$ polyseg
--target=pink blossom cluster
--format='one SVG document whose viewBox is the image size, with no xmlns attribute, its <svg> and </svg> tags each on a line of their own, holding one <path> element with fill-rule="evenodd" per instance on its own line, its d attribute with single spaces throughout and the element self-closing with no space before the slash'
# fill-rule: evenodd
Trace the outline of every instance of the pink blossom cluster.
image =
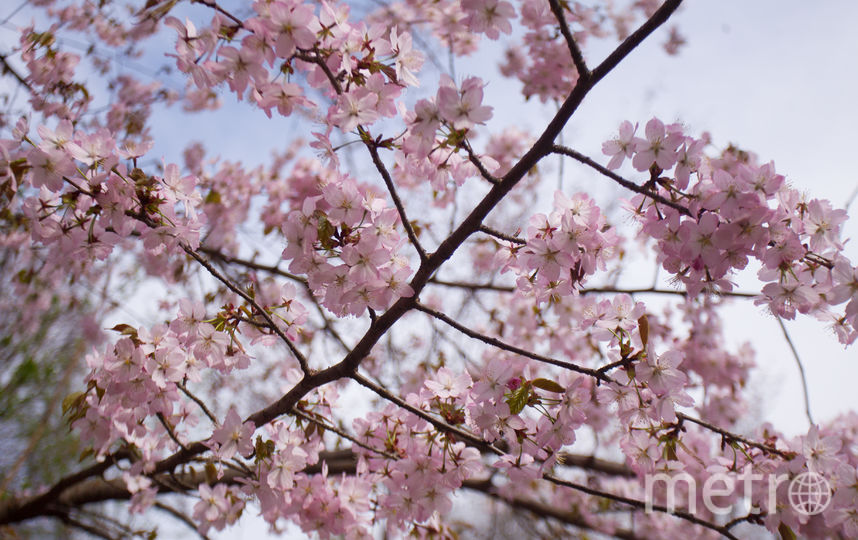
<svg viewBox="0 0 858 540">
<path fill-rule="evenodd" d="M 317 473 L 308 472 L 308 467 L 318 465 L 324 445 L 320 435 L 322 431 L 313 430 L 314 425 L 298 423 L 290 426 L 290 422 L 276 422 L 269 426 L 264 438 L 258 437 L 254 447 L 256 480 L 245 486 L 244 494 L 258 500 L 262 517 L 274 526 L 281 517 L 287 517 L 307 532 L 317 532 L 323 539 L 338 535 L 353 538 L 366 538 L 372 526 L 371 497 L 375 484 L 362 465 L 358 466 L 355 475 L 348 477 L 344 475 L 329 475 L 328 465 L 323 461 Z M 318 408 L 312 413 L 318 417 L 323 410 Z M 250 438 L 241 438 L 249 444 Z"/>
<path fill-rule="evenodd" d="M 783 488 L 773 502 L 759 481 L 748 498 L 769 530 L 820 537 L 858 537 L 858 415 L 846 415 L 790 440 L 767 425 L 741 435 L 733 431 L 749 407 L 745 397 L 754 355 L 750 347 L 728 350 L 715 292 L 730 292 L 735 273 L 758 262 L 762 304 L 782 318 L 808 313 L 830 322 L 845 344 L 858 338 L 858 270 L 844 255 L 840 231 L 847 214 L 827 201 L 802 197 L 769 165 L 732 146 L 710 157 L 708 136 L 693 138 L 679 125 L 650 120 L 642 131 L 627 121 L 603 148 L 611 180 L 626 160 L 645 177 L 629 207 L 664 268 L 686 287 L 685 301 L 659 314 L 612 285 L 624 262 L 618 255 L 623 239 L 589 195 L 556 193 L 551 213 L 531 215 L 522 238 L 475 226 L 454 250 L 490 279 L 509 270 L 516 285 L 444 282 L 439 276 L 455 269 L 417 245 L 417 222 L 406 223 L 402 200 L 430 189 L 436 206 L 458 209 L 467 179 L 480 176 L 492 189 L 484 200 L 498 219 L 529 214 L 537 195 L 526 187 L 544 178 L 536 159 L 513 187 L 515 166 L 534 142 L 516 127 L 490 134 L 481 154 L 472 145 L 496 111 L 485 101 L 486 80 L 442 75 L 437 89 L 408 101 L 423 63 L 414 29 L 426 28 L 456 56 L 475 51 L 480 38 L 512 37 L 502 72 L 523 82 L 525 97 L 563 100 L 584 76 L 575 48 L 610 34 L 625 38 L 635 17 L 660 10 L 660 2 L 605 3 L 480 0 L 393 3 L 358 22 L 344 3 L 275 0 L 253 2 L 251 16 L 239 19 L 217 3 L 196 2 L 215 15 L 204 27 L 169 15 L 175 3 L 146 3 L 132 25 L 109 23 L 110 1 L 66 6 L 51 12 L 60 23 L 46 32 L 24 29 L 19 51 L 37 120 L 36 137 L 22 120 L 0 144 L 0 246 L 15 253 L 5 279 L 31 310 L 20 318 L 30 330 L 55 302 L 72 305 L 96 287 L 112 267 L 123 282 L 141 268 L 184 295 L 207 301 L 178 300 L 177 316 L 146 329 L 117 324 L 118 340 L 87 357 L 86 388 L 63 403 L 71 424 L 94 456 L 115 465 L 136 513 L 148 510 L 173 476 L 191 478 L 194 522 L 202 534 L 236 524 L 251 501 L 275 530 L 286 519 L 321 537 L 368 538 L 383 526 L 391 536 L 451 537 L 453 497 L 466 488 L 537 510 L 544 504 L 570 526 L 623 537 L 708 536 L 695 525 L 659 515 L 616 516 L 609 495 L 643 498 L 642 475 L 688 473 L 701 485 L 715 474 L 824 474 L 833 488 L 833 504 L 818 517 L 797 514 Z M 109 47 L 130 46 L 162 23 L 176 40 L 170 56 L 188 83 L 182 104 L 191 112 L 215 107 L 221 87 L 271 116 L 306 114 L 322 126 L 309 145 L 325 159 L 309 159 L 299 141 L 275 155 L 269 168 L 210 159 L 200 144 L 185 149 L 185 165 L 150 165 L 150 117 L 156 106 L 176 102 L 176 94 L 123 73 L 109 79 L 110 106 L 98 112 L 76 68 L 84 59 L 57 46 L 59 32 L 90 29 Z M 335 138 L 364 144 L 387 190 L 345 173 Z M 241 236 L 245 223 L 261 228 L 290 270 L 240 257 L 252 250 Z M 245 418 L 237 405 L 221 406 L 219 387 L 253 391 L 248 401 L 270 403 Z M 348 385 L 395 380 L 373 388 L 383 405 L 367 401 L 356 407 L 339 393 Z M 402 302 L 408 323 L 382 328 L 376 313 L 418 293 L 421 302 Z M 371 321 L 358 349 L 349 348 L 353 336 L 365 315 Z M 431 272 L 412 275 L 411 247 Z M 738 488 L 720 500 L 738 504 L 743 495 Z M 683 37 L 672 31 L 666 47 L 678 49 Z M 344 349 L 346 361 L 330 360 L 331 348 Z M 451 320 L 458 301 L 468 323 Z M 430 228 L 419 241 L 434 241 L 441 228 Z M 92 65 L 108 78 L 109 64 L 95 59 Z M 434 326 L 425 329 L 413 318 L 425 314 Z M 716 524 L 718 517 L 702 509 L 697 516 Z M 378 151 L 391 151 L 390 173 Z M 600 276 L 611 286 L 586 289 Z M 584 496 L 601 489 L 608 500 Z M 161 311 L 177 308 L 165 299 Z"/>
<path fill-rule="evenodd" d="M 511 270 L 518 275 L 517 283 L 518 289 L 534 295 L 539 302 L 553 300 L 573 293 L 587 278 L 598 270 L 606 268 L 606 261 L 612 258 L 621 239 L 606 223 L 605 217 L 592 199 L 583 193 L 577 193 L 570 198 L 558 191 L 554 197 L 555 210 L 550 215 L 536 214 L 530 219 L 527 231 L 527 239 L 524 245 L 509 245 L 499 252 L 499 257 L 505 261 L 502 271 Z"/>
<path fill-rule="evenodd" d="M 411 273 L 408 259 L 399 253 L 404 241 L 397 230 L 399 219 L 396 209 L 388 208 L 384 200 L 376 197 L 373 192 L 362 188 L 348 175 L 332 174 L 325 177 L 326 183 L 309 187 L 314 191 L 303 199 L 302 205 L 288 214 L 282 228 L 287 244 L 281 257 L 290 261 L 289 271 L 307 275 L 310 287 L 326 308 L 339 315 L 362 315 L 367 309 L 376 310 L 385 309 L 400 297 L 414 294 L 406 280 Z"/>
<path fill-rule="evenodd" d="M 422 65 L 422 56 L 413 50 L 410 33 L 376 24 L 368 26 L 362 22 L 350 23 L 348 6 L 324 3 L 317 15 L 315 6 L 297 1 L 274 1 L 253 3 L 256 16 L 237 23 L 217 14 L 209 26 L 198 30 L 192 22 L 169 17 L 164 22 L 178 33 L 175 51 L 177 68 L 191 76 L 199 90 L 206 90 L 224 82 L 240 99 L 248 98 L 270 116 L 275 108 L 281 116 L 290 116 L 296 108 L 313 109 L 316 105 L 305 96 L 301 85 L 283 79 L 282 73 L 301 73 L 311 87 L 324 89 L 336 98 L 328 108 L 325 122 L 348 133 L 359 125 L 368 126 L 380 118 L 396 115 L 395 100 L 404 85 L 417 85 L 416 73 Z M 222 36 L 236 34 L 236 38 L 226 42 Z"/>
<path fill-rule="evenodd" d="M 653 119 L 646 124 L 644 137 L 635 136 L 636 128 L 628 122 L 623 123 L 618 137 L 604 144 L 603 152 L 611 157 L 608 168 L 617 168 L 628 157 L 637 170 L 650 172 L 651 178 L 643 187 L 677 204 L 670 206 L 638 194 L 629 205 L 641 224 L 643 234 L 657 241 L 658 261 L 694 295 L 703 290 L 732 290 L 731 276 L 748 265 L 752 258 L 763 264 L 757 275 L 764 284 L 759 302 L 768 305 L 775 315 L 790 319 L 798 312 L 813 314 L 830 323 L 842 343 L 852 343 L 858 336 L 855 329 L 858 319 L 858 270 L 842 254 L 843 244 L 838 235 L 847 212 L 819 199 L 807 200 L 797 191 L 788 187 L 771 163 L 759 165 L 753 155 L 730 148 L 717 157 L 707 157 L 703 152 L 708 141 L 684 135 L 682 126 Z M 842 316 L 828 308 L 848 301 Z"/>
<path fill-rule="evenodd" d="M 355 420 L 354 429 L 363 444 L 383 452 L 383 454 L 361 451 L 366 468 L 367 479 L 380 487 L 378 495 L 379 512 L 387 521 L 389 530 L 405 529 L 411 521 L 420 522 L 428 520 L 436 511 L 447 512 L 452 508 L 451 494 L 462 485 L 463 481 L 473 476 L 482 469 L 479 451 L 438 432 L 426 421 L 391 404 L 381 411 L 371 413 L 364 418 Z M 408 401 L 422 409 L 420 401 L 429 400 L 428 392 L 423 391 L 421 398 L 416 394 L 408 395 Z M 453 381 L 448 391 L 440 390 L 445 395 L 457 394 L 464 388 Z M 417 459 L 400 459 L 406 456 L 413 456 Z"/>
<path fill-rule="evenodd" d="M 458 87 L 448 76 L 442 75 L 436 97 L 429 99 L 421 99 L 403 116 L 409 128 L 395 152 L 395 167 L 393 172 L 398 183 L 410 187 L 417 187 L 427 180 L 433 191 L 437 205 L 443 206 L 451 202 L 455 191 L 452 187 L 462 186 L 467 179 L 480 174 L 467 155 L 466 137 L 491 118 L 492 108 L 483 104 L 483 81 L 476 77 L 468 77 Z M 491 157 L 482 156 L 483 163 L 489 170 L 497 170 L 497 165 Z"/>
<path fill-rule="evenodd" d="M 176 165 L 167 165 L 161 176 L 149 176 L 138 168 L 120 162 L 121 157 L 133 161 L 149 149 L 149 144 L 117 146 L 113 135 L 106 127 L 93 132 L 74 129 L 71 121 L 61 120 L 54 129 L 44 125 L 38 126 L 39 142 L 30 138 L 26 123 L 18 123 L 16 140 L 0 140 L 7 162 L 14 165 L 5 170 L 4 182 L 9 182 L 15 194 L 11 205 L 30 225 L 28 230 L 32 244 L 44 246 L 51 255 L 45 258 L 46 273 L 72 271 L 84 276 L 95 262 L 107 260 L 116 247 L 136 236 L 142 240 L 144 259 L 182 252 L 183 247 L 194 249 L 199 245 L 200 231 L 206 219 L 198 211 L 202 199 L 196 189 L 196 178 L 190 175 L 182 176 Z M 160 273 L 165 270 L 162 262 Z"/>
<path fill-rule="evenodd" d="M 174 443 L 153 424 L 154 417 L 161 416 L 165 422 L 175 427 L 184 422 L 192 427 L 199 419 L 189 402 L 182 399 L 178 386 L 188 382 L 200 382 L 206 369 L 214 369 L 225 375 L 249 367 L 250 359 L 234 336 L 228 331 L 216 329 L 210 322 L 204 322 L 206 314 L 202 303 L 183 300 L 177 317 L 168 325 L 158 325 L 149 330 L 120 325 L 114 328 L 124 336 L 102 353 L 93 353 L 87 357 L 87 364 L 91 371 L 87 379 L 89 390 L 82 396 L 76 414 L 80 417 L 72 424 L 92 445 L 97 455 L 105 455 L 118 440 L 132 443 L 143 452 L 145 462 L 150 463 L 159 458 L 159 452 L 171 449 Z M 177 437 L 184 438 L 182 432 L 176 432 Z"/>
</svg>

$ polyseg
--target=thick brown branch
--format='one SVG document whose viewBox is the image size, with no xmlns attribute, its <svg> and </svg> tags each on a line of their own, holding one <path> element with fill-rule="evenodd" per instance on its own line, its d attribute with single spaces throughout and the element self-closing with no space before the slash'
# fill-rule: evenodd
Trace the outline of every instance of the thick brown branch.
<svg viewBox="0 0 858 540">
<path fill-rule="evenodd" d="M 87 504 L 115 500 L 128 500 L 132 495 L 121 478 L 107 479 L 97 476 L 77 483 L 61 490 L 56 496 L 48 500 L 43 496 L 21 501 L 12 498 L 0 502 L 0 525 L 10 524 L 24 521 L 33 517 L 47 515 L 49 508 L 78 508 Z M 330 475 L 355 472 L 356 458 L 350 450 L 321 452 L 319 463 L 304 469 L 306 474 L 316 474 L 321 472 L 322 463 L 326 463 Z M 208 481 L 205 472 L 201 466 L 199 470 L 189 470 L 174 474 L 172 480 L 170 475 L 162 474 L 154 477 L 154 486 L 162 493 L 183 493 L 185 488 L 175 489 L 169 486 L 195 486 Z M 234 484 L 240 479 L 247 479 L 249 472 L 233 469 L 225 469 L 223 478 L 219 479 L 219 483 Z"/>
</svg>

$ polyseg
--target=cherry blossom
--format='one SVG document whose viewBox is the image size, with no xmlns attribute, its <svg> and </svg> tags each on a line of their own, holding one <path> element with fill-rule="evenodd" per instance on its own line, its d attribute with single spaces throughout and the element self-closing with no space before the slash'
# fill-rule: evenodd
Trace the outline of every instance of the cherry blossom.
<svg viewBox="0 0 858 540">
<path fill-rule="evenodd" d="M 845 346 L 858 339 L 858 268 L 847 255 L 847 210 L 794 189 L 773 163 L 739 147 L 658 117 L 624 119 L 593 158 L 561 144 L 579 104 L 645 39 L 659 39 L 673 55 L 686 41 L 679 29 L 660 29 L 679 1 L 580 2 L 480 0 L 389 3 L 364 9 L 336 1 L 272 0 L 237 10 L 211 2 L 149 2 L 130 11 L 116 2 L 44 2 L 24 7 L 36 15 L 2 63 L 25 97 L 7 103 L 24 114 L 0 143 L 0 282 L 12 329 L 3 342 L 26 375 L 28 347 L 57 333 L 75 334 L 59 351 L 84 358 L 66 373 L 76 390 L 56 398 L 88 461 L 55 484 L 5 482 L 0 518 L 3 527 L 38 517 L 85 518 L 107 528 L 122 522 L 87 512 L 85 505 L 115 499 L 149 519 L 165 495 L 188 500 L 186 521 L 201 534 L 237 525 L 247 506 L 276 532 L 288 523 L 322 538 L 461 537 L 477 534 L 478 519 L 462 525 L 453 506 L 482 509 L 485 496 L 510 509 L 553 520 L 550 536 L 737 537 L 732 526 L 764 527 L 785 537 L 856 537 L 858 414 L 816 423 L 794 437 L 753 421 L 755 351 L 750 344 L 732 345 L 723 322 L 727 302 L 749 300 L 780 321 L 809 315 L 829 326 Z M 160 115 L 214 114 L 225 102 L 269 122 L 287 122 L 269 162 L 209 154 L 204 140 L 179 149 L 176 163 L 163 145 Z M 668 508 L 670 493 L 645 491 L 649 474 L 689 477 L 701 485 L 724 474 L 750 480 L 746 494 L 735 487 L 717 500 L 760 512 L 723 519 L 710 509 Z M 791 507 L 785 483 L 771 496 L 755 475 L 780 475 L 790 481 L 806 471 L 824 475 L 832 489 L 831 505 L 814 518 Z M 488 99 L 496 89 L 548 104 L 554 119 L 509 125 L 506 109 Z M 479 50 L 483 38 L 505 40 L 499 80 L 460 72 L 460 59 Z M 652 260 L 675 289 L 624 287 Z M 556 187 L 551 157 L 581 164 L 592 176 Z M 625 190 L 622 204 L 613 205 L 591 182 L 615 183 Z M 128 67 L 149 61 L 165 63 L 150 81 Z M 66 49 L 82 36 L 93 44 L 89 55 Z M 54 332 L 61 317 L 72 331 Z"/>
</svg>

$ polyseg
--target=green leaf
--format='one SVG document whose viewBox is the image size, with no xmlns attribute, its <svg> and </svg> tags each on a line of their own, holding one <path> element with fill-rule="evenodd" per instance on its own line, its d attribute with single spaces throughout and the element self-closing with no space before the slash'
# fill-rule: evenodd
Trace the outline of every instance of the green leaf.
<svg viewBox="0 0 858 540">
<path fill-rule="evenodd" d="M 64 398 L 62 404 L 62 408 L 63 414 L 69 413 L 67 412 L 74 407 L 84 398 L 85 394 L 84 392 L 73 392 Z"/>
<path fill-rule="evenodd" d="M 514 415 L 520 413 L 524 408 L 529 400 L 531 389 L 530 382 L 525 382 L 524 384 L 514 391 L 509 394 L 506 401 L 510 409 L 510 413 Z"/>
<path fill-rule="evenodd" d="M 204 201 L 205 204 L 219 204 L 222 202 L 222 198 L 219 192 L 215 190 L 211 190 L 207 195 Z"/>
<path fill-rule="evenodd" d="M 780 535 L 782 540 L 798 540 L 796 535 L 789 526 L 782 522 L 778 527 L 778 531 Z"/>
<path fill-rule="evenodd" d="M 28 357 L 15 369 L 14 380 L 22 384 L 36 378 L 38 374 L 38 366 L 31 357 Z"/>
<path fill-rule="evenodd" d="M 552 380 L 547 379 L 543 378 L 537 378 L 530 382 L 533 386 L 550 392 L 557 393 L 565 393 L 566 389 L 558 383 Z"/>
</svg>

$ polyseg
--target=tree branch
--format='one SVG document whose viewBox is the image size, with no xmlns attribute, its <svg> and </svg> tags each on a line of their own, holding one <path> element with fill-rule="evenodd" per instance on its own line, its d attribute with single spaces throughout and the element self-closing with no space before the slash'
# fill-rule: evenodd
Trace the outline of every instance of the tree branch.
<svg viewBox="0 0 858 540">
<path fill-rule="evenodd" d="M 674 509 L 670 509 L 662 505 L 648 504 L 646 502 L 598 490 L 591 487 L 565 480 L 547 473 L 542 478 L 552 483 L 580 491 L 588 494 L 634 507 L 640 509 L 648 509 L 674 516 L 717 532 L 731 540 L 740 540 L 725 527 L 720 526 L 699 518 L 685 511 Z"/>
<path fill-rule="evenodd" d="M 7 59 L 9 55 L 0 55 L 0 73 L 11 75 L 18 83 L 26 88 L 34 97 L 37 93 L 27 80 L 14 68 L 10 64 Z"/>
<path fill-rule="evenodd" d="M 280 269 L 278 265 L 267 265 L 244 259 L 227 255 L 217 250 L 202 246 L 197 250 L 208 255 L 227 264 L 237 264 L 251 269 L 263 271 L 289 279 L 307 285 L 307 279 L 301 276 Z"/>
<path fill-rule="evenodd" d="M 794 453 L 787 451 L 783 451 L 768 445 L 750 440 L 735 434 L 699 419 L 680 412 L 676 412 L 677 418 L 681 421 L 687 421 L 696 424 L 720 435 L 729 443 L 733 441 L 741 443 L 747 446 L 756 448 L 770 455 L 776 455 L 786 460 L 790 460 L 794 457 Z"/>
<path fill-rule="evenodd" d="M 459 323 L 442 313 L 421 304 L 417 303 L 415 308 L 443 322 L 469 337 L 498 348 L 522 356 L 548 364 L 593 377 L 604 382 L 609 382 L 612 380 L 604 374 L 598 371 L 541 355 L 526 350 L 506 343 L 492 337 L 484 335 L 470 329 Z"/>
<path fill-rule="evenodd" d="M 350 377 L 359 384 L 369 389 L 384 399 L 408 411 L 433 425 L 438 430 L 444 432 L 470 444 L 478 449 L 498 455 L 504 455 L 503 451 L 492 444 L 468 432 L 447 423 L 418 408 L 411 405 L 382 386 L 377 384 L 360 374 L 356 373 Z"/>
<path fill-rule="evenodd" d="M 392 179 L 384 164 L 380 158 L 376 144 L 370 140 L 364 139 L 364 143 L 370 153 L 373 163 L 380 174 L 399 214 L 400 220 L 410 241 L 418 253 L 421 263 L 425 262 L 428 257 L 426 252 L 419 241 L 411 223 L 408 218 L 403 204 L 398 194 Z"/>
<path fill-rule="evenodd" d="M 591 75 L 583 56 L 582 52 L 572 34 L 567 22 L 563 9 L 557 0 L 549 0 L 549 4 L 552 11 L 559 24 L 560 30 L 565 40 L 574 64 L 578 73 L 579 81 L 587 81 Z"/>
<path fill-rule="evenodd" d="M 625 188 L 637 193 L 641 194 L 665 205 L 675 209 L 684 215 L 691 216 L 690 212 L 687 208 L 656 193 L 625 179 L 612 171 L 594 161 L 588 157 L 570 148 L 559 145 L 554 145 L 553 152 L 571 157 L 582 163 L 587 165 L 614 181 Z"/>
<path fill-rule="evenodd" d="M 575 527 L 591 530 L 595 532 L 623 540 L 644 540 L 629 530 L 621 529 L 608 533 L 589 523 L 583 518 L 580 512 L 570 511 L 563 511 L 553 506 L 519 496 L 507 497 L 492 491 L 494 487 L 490 481 L 466 480 L 462 486 L 468 489 L 480 492 L 513 508 L 525 510 L 539 517 L 547 517 Z"/>
<path fill-rule="evenodd" d="M 775 317 L 781 329 L 795 360 L 798 368 L 803 390 L 805 410 L 807 418 L 811 426 L 815 424 L 811 413 L 809 393 L 805 371 L 801 360 L 797 350 L 781 317 L 776 315 Z"/>
<path fill-rule="evenodd" d="M 230 290 L 239 296 L 250 304 L 266 322 L 269 327 L 287 346 L 297 360 L 301 369 L 305 373 L 309 373 L 310 369 L 307 360 L 304 356 L 276 324 L 271 317 L 250 295 L 234 284 L 225 276 L 219 273 L 210 262 L 182 242 L 180 244 L 183 250 L 201 265 L 214 277 L 225 285 Z"/>
<path fill-rule="evenodd" d="M 631 295 L 644 294 L 671 295 L 688 297 L 687 291 L 670 289 L 648 288 L 595 287 L 597 288 L 585 288 L 578 291 L 580 295 L 593 294 L 627 294 Z M 487 283 L 477 283 L 442 279 L 434 277 L 429 280 L 429 284 L 431 284 L 453 288 L 459 288 L 471 291 L 486 291 L 511 293 L 516 291 L 517 287 Z M 738 291 L 719 291 L 715 293 L 709 293 L 717 296 L 752 299 L 757 298 L 760 294 Z M 708 294 L 704 290 L 701 294 Z"/>
<path fill-rule="evenodd" d="M 488 171 L 485 166 L 473 150 L 473 149 L 469 143 L 465 138 L 463 145 L 468 155 L 469 160 L 477 169 L 483 178 L 492 184 L 497 184 L 500 180 Z"/>
<path fill-rule="evenodd" d="M 553 142 L 592 88 L 671 15 L 681 5 L 681 0 L 667 0 L 639 29 L 633 33 L 598 66 L 587 81 L 581 81 L 571 92 L 535 143 L 483 198 L 456 229 L 421 264 L 410 283 L 415 296 L 398 299 L 388 310 L 381 315 L 352 349 L 340 362 L 320 371 L 310 371 L 305 360 L 286 340 L 304 370 L 304 377 L 279 399 L 249 416 L 247 420 L 260 427 L 289 412 L 302 397 L 319 387 L 347 376 L 379 393 L 386 391 L 356 373 L 359 365 L 369 354 L 373 347 L 404 314 L 416 306 L 416 298 L 432 276 L 482 224 L 487 216 L 541 159 L 552 152 Z M 82 494 L 80 483 L 94 475 L 100 475 L 114 463 L 114 457 L 65 478 L 47 492 L 13 508 L 6 503 L 0 504 L 0 523 L 10 522 L 10 516 L 17 522 L 38 515 L 44 511 L 45 505 L 62 495 L 65 499 L 75 492 L 82 498 L 76 501 L 82 504 L 91 500 L 92 494 Z M 196 442 L 155 464 L 153 475 L 170 471 L 209 449 L 201 442 Z M 253 303 L 253 299 L 223 276 L 201 255 L 183 245 L 187 253 L 240 297 Z M 465 432 L 451 426 L 446 426 L 467 440 L 502 454 L 498 449 Z M 336 89 L 341 90 L 338 82 L 321 58 L 307 56 L 308 60 L 319 65 Z M 104 486 L 117 489 L 104 480 L 92 479 Z M 408 404 L 396 398 L 398 405 L 410 410 Z M 270 317 L 262 310 L 260 314 L 270 322 Z M 445 424 L 433 418 L 433 425 Z M 274 332 L 280 331 L 272 324 Z"/>
<path fill-rule="evenodd" d="M 488 235 L 504 241 L 520 245 L 526 245 L 526 240 L 516 236 L 508 235 L 484 225 L 480 225 L 478 230 Z"/>
</svg>

